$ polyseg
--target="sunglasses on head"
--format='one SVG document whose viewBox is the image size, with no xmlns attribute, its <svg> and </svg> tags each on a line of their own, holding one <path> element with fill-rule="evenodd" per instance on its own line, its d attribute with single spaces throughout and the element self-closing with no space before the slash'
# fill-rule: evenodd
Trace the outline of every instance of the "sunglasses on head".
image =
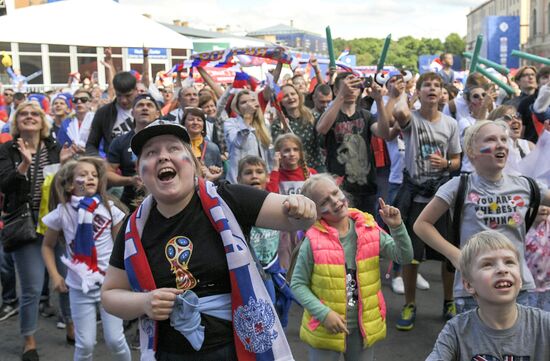
<svg viewBox="0 0 550 361">
<path fill-rule="evenodd" d="M 86 103 L 90 100 L 89 99 L 88 97 L 73 97 L 72 101 L 76 104 L 80 102 L 81 103 Z"/>
<path fill-rule="evenodd" d="M 488 94 L 484 92 L 484 93 L 479 94 L 479 93 L 473 94 L 470 96 L 474 99 L 482 99 Z"/>
<path fill-rule="evenodd" d="M 23 117 L 34 116 L 32 117 L 37 117 L 41 114 L 39 112 L 35 111 L 23 111 L 19 112 L 19 115 Z"/>
</svg>

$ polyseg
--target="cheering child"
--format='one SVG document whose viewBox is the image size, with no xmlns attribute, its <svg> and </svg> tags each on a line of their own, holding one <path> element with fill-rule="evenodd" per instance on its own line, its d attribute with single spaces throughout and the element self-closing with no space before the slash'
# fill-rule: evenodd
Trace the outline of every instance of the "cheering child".
<svg viewBox="0 0 550 361">
<path fill-rule="evenodd" d="M 43 222 L 48 226 L 42 248 L 42 254 L 55 289 L 60 292 L 69 292 L 71 313 L 74 322 L 76 343 L 75 347 L 74 360 L 91 360 L 96 339 L 96 307 L 99 306 L 106 344 L 115 360 L 124 361 L 131 361 L 131 354 L 123 332 L 123 324 L 122 320 L 106 312 L 100 302 L 100 290 L 113 246 L 113 236 L 117 234 L 125 215 L 108 197 L 106 191 L 106 171 L 101 159 L 90 157 L 83 157 L 78 160 L 66 163 L 56 176 L 56 190 L 61 203 L 52 211 L 43 218 Z M 66 279 L 59 274 L 55 261 L 54 248 L 61 232 L 67 242 L 66 256 L 61 259 L 68 267 Z"/>
<path fill-rule="evenodd" d="M 438 189 L 435 196 L 418 217 L 413 229 L 423 241 L 448 258 L 459 271 L 460 250 L 473 235 L 482 231 L 493 230 L 503 234 L 514 244 L 519 253 L 522 282 L 522 286 L 517 298 L 516 303 L 530 306 L 527 290 L 535 289 L 534 279 L 525 261 L 525 238 L 527 230 L 526 217 L 534 201 L 535 189 L 528 179 L 503 172 L 509 154 L 508 137 L 508 127 L 501 121 L 482 121 L 477 122 L 466 130 L 464 141 L 465 152 L 475 170 L 463 182 L 462 191 L 460 187 L 461 177 L 455 177 Z M 477 307 L 477 301 L 465 287 L 461 276 L 463 272 L 455 272 L 454 293 L 458 314 Z M 450 209 L 457 213 L 455 207 L 462 207 L 454 222 L 459 223 L 458 234 L 451 238 L 445 238 L 434 226 L 438 219 Z M 550 205 L 550 193 L 545 186 L 539 184 L 540 204 Z M 457 238 L 455 243 L 453 238 Z"/>
<path fill-rule="evenodd" d="M 348 201 L 331 176 L 327 174 L 318 174 L 310 177 L 302 186 L 302 194 L 315 202 L 318 216 L 317 221 L 306 233 L 306 237 L 302 243 L 292 278 L 291 287 L 294 294 L 305 309 L 300 330 L 300 338 L 309 345 L 308 353 L 310 361 L 317 360 L 336 360 L 343 353 L 346 361 L 374 359 L 372 345 L 386 337 L 386 310 L 381 288 L 379 258 L 380 254 L 402 264 L 411 262 L 413 254 L 411 242 L 398 209 L 385 204 L 383 200 L 379 199 L 381 219 L 389 226 L 392 237 L 384 232 L 376 223 L 372 215 L 352 208 L 348 208 Z"/>
</svg>

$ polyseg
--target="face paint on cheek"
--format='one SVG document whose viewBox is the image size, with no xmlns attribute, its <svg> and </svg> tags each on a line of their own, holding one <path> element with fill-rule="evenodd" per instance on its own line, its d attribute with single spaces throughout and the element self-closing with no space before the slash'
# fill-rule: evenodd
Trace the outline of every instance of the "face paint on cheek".
<svg viewBox="0 0 550 361">
<path fill-rule="evenodd" d="M 337 195 L 337 200 L 341 202 L 347 207 L 348 205 L 348 201 L 346 197 L 342 191 L 339 191 Z M 333 213 L 330 206 L 322 206 L 324 207 L 320 207 L 319 211 L 320 209 L 321 214 L 328 214 Z"/>
<path fill-rule="evenodd" d="M 482 154 L 491 154 L 492 152 L 492 147 L 490 146 L 485 146 L 481 148 L 480 148 L 479 152 Z"/>
<path fill-rule="evenodd" d="M 186 152 L 182 152 L 179 154 L 173 156 L 172 161 L 179 162 L 193 166 L 193 164 L 194 164 L 192 159 Z"/>
<path fill-rule="evenodd" d="M 330 208 L 328 206 L 324 206 L 320 208 L 321 215 L 322 214 L 326 214 L 330 213 Z"/>
<path fill-rule="evenodd" d="M 186 154 L 183 154 L 181 158 L 181 159 L 184 163 L 188 163 L 189 165 L 193 165 L 193 162 L 190 156 Z"/>
<path fill-rule="evenodd" d="M 83 191 L 85 187 L 85 177 L 78 176 L 80 177 L 75 177 L 75 182 L 77 185 L 80 191 Z"/>
<path fill-rule="evenodd" d="M 140 175 L 144 175 L 150 172 L 149 161 L 147 160 L 143 160 L 141 161 L 140 162 L 139 169 L 139 173 Z"/>
</svg>

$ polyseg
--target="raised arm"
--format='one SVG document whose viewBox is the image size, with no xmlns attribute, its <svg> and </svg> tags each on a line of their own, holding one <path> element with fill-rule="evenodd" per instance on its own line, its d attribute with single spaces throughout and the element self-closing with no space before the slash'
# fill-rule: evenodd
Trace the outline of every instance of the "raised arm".
<svg viewBox="0 0 550 361">
<path fill-rule="evenodd" d="M 111 48 L 107 47 L 104 51 L 104 60 L 100 62 L 105 66 L 106 78 L 108 86 L 107 90 L 108 92 L 109 100 L 113 100 L 115 98 L 116 94 L 114 89 L 113 80 L 116 73 L 116 69 L 112 60 L 111 54 L 112 56 Z"/>
<path fill-rule="evenodd" d="M 314 202 L 302 195 L 289 195 L 287 196 L 273 193 L 269 193 L 262 206 L 256 222 L 256 226 L 266 228 L 288 231 L 307 230 L 315 221 L 317 217 L 316 208 Z"/>
<path fill-rule="evenodd" d="M 357 77 L 350 76 L 339 82 L 339 87 L 335 89 L 336 97 L 329 108 L 322 115 L 317 123 L 316 128 L 317 132 L 324 135 L 327 134 L 333 125 L 343 104 L 346 97 L 353 94 L 354 90 L 353 89 L 360 86 L 361 80 Z"/>
<path fill-rule="evenodd" d="M 205 69 L 199 66 L 197 69 L 199 73 L 205 82 L 205 83 L 209 85 L 216 95 L 217 98 L 220 98 L 224 93 L 224 91 L 220 85 L 215 81 L 212 78 Z"/>
<path fill-rule="evenodd" d="M 314 70 L 315 74 L 315 78 L 317 79 L 317 84 L 324 84 L 324 80 L 322 76 L 321 71 L 319 66 L 318 61 L 314 56 L 312 56 L 309 61 Z"/>
<path fill-rule="evenodd" d="M 146 86 L 144 87 L 149 88 L 150 84 L 149 63 L 148 52 L 149 54 L 149 49 L 145 47 L 142 48 L 143 54 L 143 66 L 142 83 Z"/>
<path fill-rule="evenodd" d="M 383 96 L 384 92 L 384 88 L 373 82 L 372 86 L 369 88 L 367 90 L 368 95 L 374 99 L 376 103 L 377 109 L 377 122 L 372 125 L 372 130 L 375 135 L 384 139 L 388 141 L 394 139 L 400 129 L 394 130 L 395 126 L 395 122 L 390 112 L 388 112 L 384 103 Z"/>
<path fill-rule="evenodd" d="M 410 120 L 412 115 L 407 102 L 404 99 L 405 84 L 402 78 L 398 78 L 396 81 L 388 85 L 388 89 L 389 99 L 386 105 L 386 110 L 387 114 L 391 114 L 397 122 L 401 128 L 405 128 Z"/>
<path fill-rule="evenodd" d="M 278 62 L 272 74 L 274 83 L 277 84 L 282 70 L 283 64 L 282 62 Z M 272 90 L 269 86 L 265 86 L 262 92 L 265 100 L 268 101 L 270 100 L 273 94 Z"/>
</svg>

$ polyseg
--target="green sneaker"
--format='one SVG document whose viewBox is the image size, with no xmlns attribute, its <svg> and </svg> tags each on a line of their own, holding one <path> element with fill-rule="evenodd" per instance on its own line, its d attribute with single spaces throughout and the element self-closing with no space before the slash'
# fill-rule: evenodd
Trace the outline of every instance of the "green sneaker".
<svg viewBox="0 0 550 361">
<path fill-rule="evenodd" d="M 449 302 L 445 302 L 443 308 L 443 317 L 445 320 L 449 320 L 453 318 L 457 314 L 456 307 L 454 301 L 447 301 Z"/>
<path fill-rule="evenodd" d="M 401 316 L 398 320 L 396 326 L 397 329 L 403 331 L 407 331 L 411 330 L 414 326 L 416 315 L 416 306 L 413 304 L 406 304 L 403 308 L 401 312 Z"/>
</svg>

